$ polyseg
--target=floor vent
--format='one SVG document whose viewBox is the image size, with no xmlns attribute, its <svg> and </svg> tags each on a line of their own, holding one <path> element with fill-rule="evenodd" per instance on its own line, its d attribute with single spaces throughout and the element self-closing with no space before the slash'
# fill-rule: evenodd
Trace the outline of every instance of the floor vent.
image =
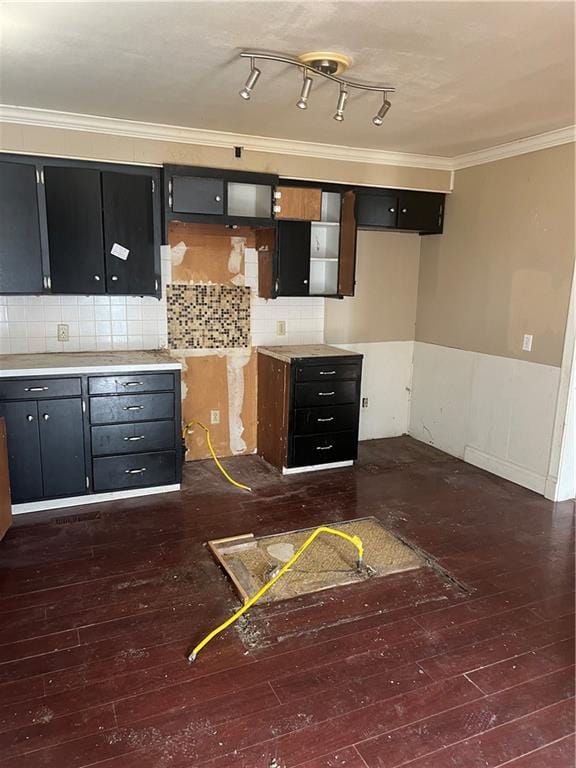
<svg viewBox="0 0 576 768">
<path fill-rule="evenodd" d="M 66 525 L 75 523 L 80 522 L 85 522 L 90 521 L 97 520 L 101 518 L 101 512 L 94 512 L 90 513 L 80 514 L 60 517 L 54 519 L 53 523 L 57 525 Z"/>
</svg>

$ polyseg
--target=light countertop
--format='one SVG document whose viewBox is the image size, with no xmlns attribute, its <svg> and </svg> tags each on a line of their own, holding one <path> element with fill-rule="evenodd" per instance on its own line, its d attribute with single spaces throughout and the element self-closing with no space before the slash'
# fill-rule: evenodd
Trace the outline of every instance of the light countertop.
<svg viewBox="0 0 576 768">
<path fill-rule="evenodd" d="M 268 346 L 258 347 L 258 351 L 261 353 L 289 363 L 295 360 L 305 358 L 348 357 L 362 357 L 357 353 L 348 350 L 332 346 L 321 344 L 316 345 L 300 345 Z"/>
<path fill-rule="evenodd" d="M 61 353 L 16 354 L 0 355 L 0 377 L 26 376 L 97 373 L 103 371 L 107 373 L 138 372 L 161 370 L 180 370 L 182 365 L 165 350 L 148 350 L 146 351 L 124 351 Z"/>
</svg>

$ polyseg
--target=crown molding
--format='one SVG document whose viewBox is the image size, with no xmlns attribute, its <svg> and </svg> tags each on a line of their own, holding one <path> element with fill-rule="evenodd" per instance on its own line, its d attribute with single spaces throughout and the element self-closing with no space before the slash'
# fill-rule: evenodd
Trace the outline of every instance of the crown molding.
<svg viewBox="0 0 576 768">
<path fill-rule="evenodd" d="M 469 153 L 451 157 L 416 154 L 275 138 L 135 121 L 122 119 L 0 104 L 0 124 L 6 123 L 80 131 L 135 138 L 222 148 L 242 147 L 246 150 L 331 160 L 449 171 L 454 171 L 576 141 L 576 126 L 571 126 Z"/>
<path fill-rule="evenodd" d="M 245 150 L 362 163 L 443 170 L 451 170 L 450 158 L 380 150 L 275 138 L 134 121 L 129 120 L 7 105 L 0 105 L 0 122 L 90 132 L 137 138 L 224 148 L 240 146 Z"/>
<path fill-rule="evenodd" d="M 474 152 L 455 156 L 452 160 L 454 170 L 458 170 L 545 149 L 576 141 L 576 127 L 575 125 L 528 137 Z"/>
</svg>

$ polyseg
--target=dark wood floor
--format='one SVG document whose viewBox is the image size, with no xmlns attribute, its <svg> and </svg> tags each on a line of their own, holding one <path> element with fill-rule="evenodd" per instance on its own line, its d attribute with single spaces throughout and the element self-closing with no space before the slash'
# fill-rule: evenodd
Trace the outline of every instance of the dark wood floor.
<svg viewBox="0 0 576 768">
<path fill-rule="evenodd" d="M 491 768 L 572 768 L 574 761 L 574 653 L 573 504 L 554 504 L 407 438 L 363 443 L 356 468 L 282 478 L 254 456 L 230 460 L 226 466 L 255 489 L 251 496 L 226 484 L 210 462 L 186 466 L 184 492 L 19 518 L 0 547 L 0 765 L 12 768 L 150 768 L 204 766 L 212 768 Z M 188 648 L 238 605 L 233 591 L 203 545 L 207 539 L 248 532 L 269 533 L 373 515 L 434 558 L 453 578 L 432 567 L 254 609 L 247 623 L 214 640 L 190 667 L 184 658 Z"/>
</svg>

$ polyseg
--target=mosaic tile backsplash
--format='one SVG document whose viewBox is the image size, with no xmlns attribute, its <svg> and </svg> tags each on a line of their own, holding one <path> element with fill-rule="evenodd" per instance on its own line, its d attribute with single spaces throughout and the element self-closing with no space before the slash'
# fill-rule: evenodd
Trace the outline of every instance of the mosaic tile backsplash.
<svg viewBox="0 0 576 768">
<path fill-rule="evenodd" d="M 216 284 L 172 284 L 167 286 L 168 342 L 169 349 L 228 348 L 249 346 L 250 326 L 250 287 Z"/>
</svg>

